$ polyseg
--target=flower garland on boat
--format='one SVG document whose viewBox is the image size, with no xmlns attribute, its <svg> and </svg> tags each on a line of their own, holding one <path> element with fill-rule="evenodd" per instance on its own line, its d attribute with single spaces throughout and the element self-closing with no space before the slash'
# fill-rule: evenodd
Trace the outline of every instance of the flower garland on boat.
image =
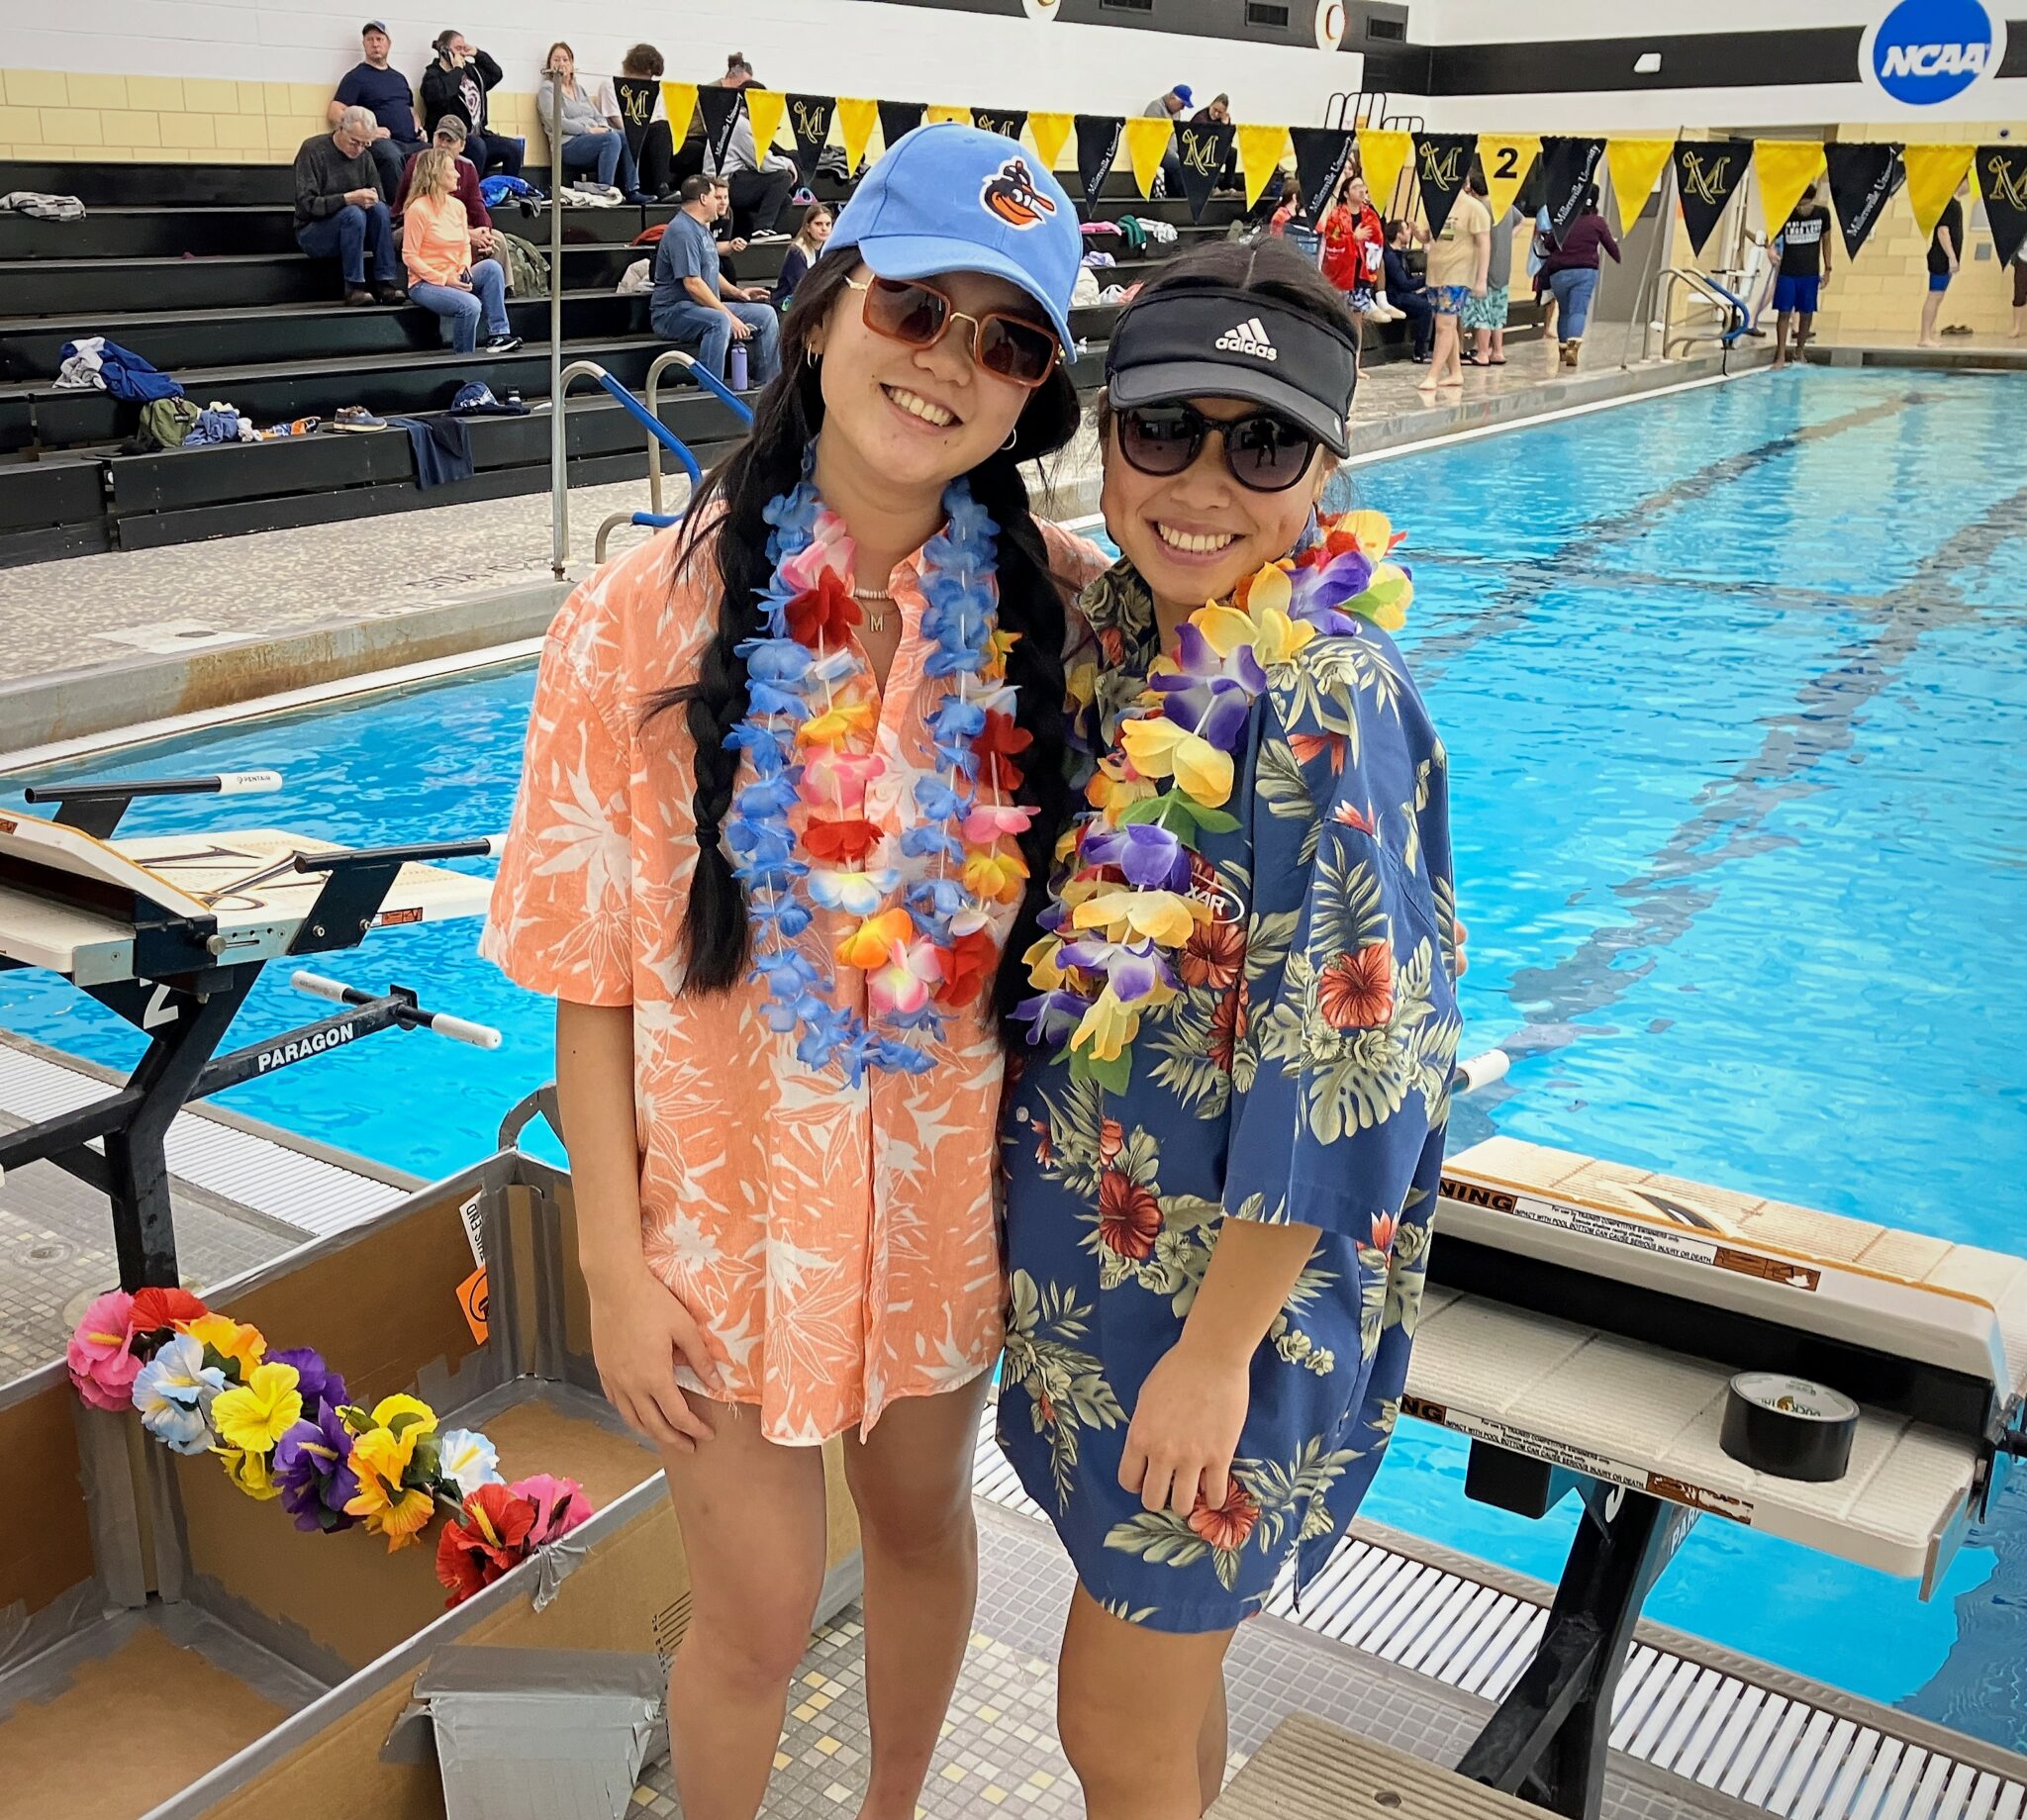
<svg viewBox="0 0 2027 1820">
<path fill-rule="evenodd" d="M 436 1413 L 417 1397 L 395 1393 L 369 1409 L 348 1403 L 345 1383 L 313 1349 L 271 1350 L 259 1330 L 211 1310 L 199 1297 L 178 1288 L 108 1292 L 91 1301 L 69 1340 L 67 1362 L 72 1384 L 88 1406 L 106 1410 L 137 1409 L 146 1431 L 179 1455 L 215 1454 L 238 1488 L 257 1500 L 278 1500 L 300 1530 L 330 1533 L 359 1525 L 385 1538 L 390 1552 L 415 1544 L 439 1510 L 449 1518 L 437 1539 L 436 1572 L 455 1605 L 588 1519 L 593 1508 L 577 1482 L 543 1474 L 504 1484 L 493 1443 L 474 1429 L 439 1429 Z"/>
<path fill-rule="evenodd" d="M 1100 733 L 1105 752 L 1086 792 L 1093 808 L 1076 818 L 1057 850 L 1061 868 L 1041 922 L 1044 933 L 1023 956 L 1036 992 L 1014 1011 L 1029 1028 L 1029 1042 L 1069 1048 L 1075 1073 L 1118 1094 L 1130 1082 L 1131 1050 L 1142 1015 L 1179 996 L 1178 958 L 1212 909 L 1192 891 L 1192 859 L 1204 834 L 1234 831 L 1240 823 L 1226 809 L 1253 703 L 1270 685 L 1270 673 L 1293 662 L 1316 636 L 1355 634 L 1360 619 L 1391 631 L 1402 626 L 1413 590 L 1407 570 L 1385 559 L 1403 537 L 1381 513 L 1357 512 L 1321 520 L 1302 548 L 1241 581 L 1228 602 L 1206 604 L 1182 626 L 1175 656 L 1155 656 L 1143 679 L 1113 676 L 1106 693 L 1120 708 Z"/>
<path fill-rule="evenodd" d="M 802 483 L 766 507 L 773 576 L 760 598 L 767 632 L 737 646 L 748 670 L 748 712 L 727 742 L 749 755 L 755 779 L 739 791 L 725 833 L 757 932 L 753 980 L 767 985 L 769 1026 L 797 1036 L 797 1056 L 813 1070 L 838 1063 L 855 1088 L 870 1068 L 919 1075 L 934 1064 L 930 1052 L 909 1036 L 941 1034 L 944 1013 L 973 1001 L 998 962 L 990 907 L 1018 903 L 1028 872 L 1016 844 L 1033 812 L 1008 800 L 1023 781 L 1015 758 L 1032 740 L 1014 721 L 1015 690 L 1005 678 L 1014 636 L 997 631 L 996 526 L 960 478 L 944 492 L 945 527 L 923 549 L 925 673 L 951 685 L 923 718 L 940 769 L 916 777 L 913 796 L 922 818 L 895 841 L 867 807 L 891 765 L 875 748 L 879 695 L 850 631 L 863 618 L 852 594 L 853 544 L 840 519 L 823 507 L 806 465 Z M 863 973 L 872 1021 L 834 1003 L 835 976 L 797 945 L 818 908 L 846 913 L 858 922 L 834 947 L 834 963 Z M 800 838 L 790 813 L 805 811 Z"/>
</svg>

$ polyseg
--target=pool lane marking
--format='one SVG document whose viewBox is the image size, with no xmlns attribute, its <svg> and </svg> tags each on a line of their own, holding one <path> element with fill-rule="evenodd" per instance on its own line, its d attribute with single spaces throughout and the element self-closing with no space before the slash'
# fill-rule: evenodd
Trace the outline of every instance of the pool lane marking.
<svg viewBox="0 0 2027 1820">
<path fill-rule="evenodd" d="M 200 711 L 187 713 L 0 754 L 0 776 L 76 758 L 212 729 L 280 713 L 310 708 L 361 695 L 413 687 L 473 670 L 504 666 L 538 655 L 544 641 L 540 636 L 334 680 Z"/>
</svg>

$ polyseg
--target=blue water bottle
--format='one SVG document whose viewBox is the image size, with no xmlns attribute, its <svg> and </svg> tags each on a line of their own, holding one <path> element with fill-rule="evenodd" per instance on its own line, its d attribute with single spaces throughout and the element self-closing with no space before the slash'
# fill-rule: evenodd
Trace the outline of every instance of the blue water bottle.
<svg viewBox="0 0 2027 1820">
<path fill-rule="evenodd" d="M 727 383 L 731 390 L 743 393 L 748 387 L 748 355 L 746 346 L 740 342 L 734 342 L 728 350 Z"/>
</svg>

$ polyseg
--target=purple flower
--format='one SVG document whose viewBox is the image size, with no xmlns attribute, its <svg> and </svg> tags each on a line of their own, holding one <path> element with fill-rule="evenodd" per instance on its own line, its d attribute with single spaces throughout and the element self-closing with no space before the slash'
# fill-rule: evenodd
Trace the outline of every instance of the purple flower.
<svg viewBox="0 0 2027 1820">
<path fill-rule="evenodd" d="M 1035 996 L 1021 1002 L 1011 1013 L 1014 1018 L 1029 1024 L 1029 1044 L 1059 1046 L 1066 1042 L 1081 1021 L 1090 1002 L 1079 995 L 1065 990 L 1057 990 Z"/>
<path fill-rule="evenodd" d="M 1172 686 L 1183 679 L 1158 679 L 1172 685 L 1165 690 L 1164 718 L 1193 731 L 1221 752 L 1234 752 L 1243 740 L 1252 702 L 1257 691 L 1249 690 L 1240 680 L 1218 677 L 1192 681 L 1182 688 Z"/>
<path fill-rule="evenodd" d="M 272 1472 L 283 1505 L 301 1531 L 334 1531 L 351 1527 L 356 1520 L 343 1507 L 360 1493 L 359 1482 L 347 1464 L 352 1441 L 334 1403 L 320 1403 L 316 1418 L 300 1420 L 283 1434 L 275 1446 Z M 336 1381 L 327 1373 L 326 1384 Z"/>
<path fill-rule="evenodd" d="M 1150 679 L 1152 688 L 1163 690 L 1186 688 L 1191 680 L 1222 679 L 1240 684 L 1255 695 L 1267 688 L 1267 678 L 1249 643 L 1237 646 L 1222 659 L 1198 626 L 1186 623 L 1180 631 L 1176 659 L 1181 675 L 1160 675 Z"/>
<path fill-rule="evenodd" d="M 349 1401 L 343 1378 L 327 1367 L 320 1354 L 309 1348 L 271 1350 L 266 1356 L 266 1362 L 290 1365 L 298 1372 L 298 1389 L 307 1413 L 315 1404 L 335 1408 Z"/>
<path fill-rule="evenodd" d="M 1059 966 L 1105 975 L 1121 1004 L 1133 1004 L 1147 997 L 1158 983 L 1179 991 L 1177 979 L 1151 939 L 1116 944 L 1093 933 L 1064 944 L 1057 957 Z"/>
<path fill-rule="evenodd" d="M 1324 563 L 1296 572 L 1292 590 L 1291 617 L 1307 617 L 1316 612 L 1334 610 L 1365 592 L 1371 583 L 1376 565 L 1361 551 L 1354 548 L 1342 552 Z"/>
<path fill-rule="evenodd" d="M 1184 891 L 1190 882 L 1190 862 L 1180 840 L 1165 827 L 1145 822 L 1128 824 L 1089 834 L 1082 843 L 1081 858 L 1086 863 L 1118 868 L 1127 883 L 1139 889 Z"/>
</svg>

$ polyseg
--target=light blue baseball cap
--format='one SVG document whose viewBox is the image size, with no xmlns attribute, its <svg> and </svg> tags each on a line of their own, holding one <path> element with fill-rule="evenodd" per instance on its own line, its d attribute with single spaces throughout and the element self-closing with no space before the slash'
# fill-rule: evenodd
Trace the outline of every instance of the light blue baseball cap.
<svg viewBox="0 0 2027 1820">
<path fill-rule="evenodd" d="M 1083 236 L 1073 205 L 1059 183 L 1016 141 L 952 122 L 922 126 L 905 135 L 872 166 L 832 226 L 823 257 L 850 247 L 877 276 L 895 280 L 919 279 L 950 271 L 973 271 L 1002 278 L 1023 290 L 1042 307 L 1068 360 L 1076 353 L 1068 314 L 1083 252 Z"/>
</svg>

